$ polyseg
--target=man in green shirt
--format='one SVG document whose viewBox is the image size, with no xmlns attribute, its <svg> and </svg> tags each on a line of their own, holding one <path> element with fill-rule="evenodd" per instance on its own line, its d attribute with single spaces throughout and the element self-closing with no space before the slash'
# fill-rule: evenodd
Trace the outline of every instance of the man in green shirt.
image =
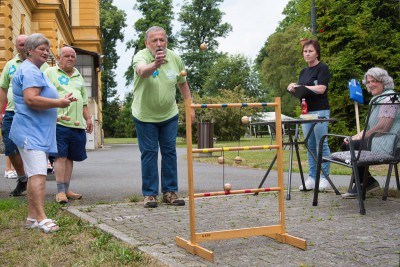
<svg viewBox="0 0 400 267">
<path fill-rule="evenodd" d="M 5 156 L 8 156 L 18 175 L 17 186 L 10 194 L 10 196 L 21 196 L 26 189 L 27 185 L 27 178 L 24 171 L 22 159 L 20 155 L 17 147 L 9 137 L 10 130 L 14 115 L 14 105 L 12 85 L 12 80 L 13 76 L 16 72 L 21 64 L 27 57 L 25 49 L 25 41 L 28 36 L 24 35 L 19 35 L 16 39 L 16 49 L 18 53 L 15 57 L 6 63 L 0 78 L 0 106 L 2 109 L 7 101 L 6 111 L 4 117 L 0 116 L 0 122 L 2 129 L 2 136 L 5 149 Z M 43 71 L 48 67 L 48 63 L 42 64 L 41 70 Z"/>
<path fill-rule="evenodd" d="M 82 161 L 87 158 L 86 149 L 86 132 L 90 134 L 93 130 L 93 126 L 88 107 L 88 98 L 83 77 L 75 67 L 76 59 L 76 51 L 71 47 L 62 47 L 58 57 L 58 65 L 47 69 L 44 73 L 54 85 L 57 89 L 59 98 L 63 98 L 67 94 L 72 93 L 72 96 L 78 100 L 71 103 L 69 107 L 64 109 L 58 108 L 58 119 L 56 131 L 57 145 L 58 153 L 54 154 L 50 153 L 50 156 L 55 157 L 54 167 L 57 186 L 56 202 L 61 203 L 67 203 L 69 199 L 79 199 L 83 196 L 73 192 L 69 189 L 73 168 L 73 161 Z"/>
<path fill-rule="evenodd" d="M 156 208 L 158 203 L 157 197 L 159 190 L 158 163 L 158 151 L 160 147 L 161 157 L 161 191 L 163 195 L 163 203 L 179 206 L 185 205 L 184 201 L 177 196 L 178 187 L 177 170 L 176 143 L 178 124 L 178 110 L 176 102 L 176 84 L 185 99 L 192 98 L 185 76 L 180 74 L 185 68 L 183 61 L 177 54 L 167 48 L 167 37 L 164 29 L 155 25 L 147 30 L 145 38 L 146 49 L 141 50 L 134 56 L 133 63 L 135 72 L 132 111 L 133 119 L 135 124 L 141 155 L 142 185 L 142 192 L 144 196 L 144 208 Z M 192 121 L 194 121 L 194 110 L 192 110 Z"/>
</svg>

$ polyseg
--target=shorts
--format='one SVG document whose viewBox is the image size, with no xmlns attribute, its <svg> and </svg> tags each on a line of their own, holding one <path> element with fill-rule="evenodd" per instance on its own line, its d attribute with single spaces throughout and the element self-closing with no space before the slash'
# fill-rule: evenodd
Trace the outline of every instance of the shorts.
<svg viewBox="0 0 400 267">
<path fill-rule="evenodd" d="M 84 129 L 79 129 L 73 128 L 57 125 L 56 132 L 57 147 L 58 151 L 57 153 L 50 153 L 49 155 L 56 158 L 61 157 L 66 157 L 70 160 L 75 161 L 82 161 L 87 158 L 86 149 L 86 133 Z"/>
<path fill-rule="evenodd" d="M 25 149 L 18 147 L 23 163 L 26 176 L 29 178 L 36 175 L 42 175 L 46 176 L 47 174 L 47 159 L 48 155 L 46 152 L 37 150 Z"/>
<path fill-rule="evenodd" d="M 10 138 L 9 140 L 9 136 L 13 119 L 14 113 L 13 111 L 6 111 L 3 119 L 2 128 L 2 137 L 5 150 L 4 154 L 6 155 L 4 156 L 11 156 L 15 154 L 18 154 L 19 152 L 18 148 Z"/>
</svg>

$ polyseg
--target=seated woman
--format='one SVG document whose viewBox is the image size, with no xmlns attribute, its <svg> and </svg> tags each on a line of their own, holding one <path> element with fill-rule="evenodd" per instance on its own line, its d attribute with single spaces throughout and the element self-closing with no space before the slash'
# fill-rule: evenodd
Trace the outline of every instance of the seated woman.
<svg viewBox="0 0 400 267">
<path fill-rule="evenodd" d="M 374 132 L 396 132 L 396 129 L 391 129 L 396 117 L 398 118 L 398 105 L 382 105 L 379 109 L 373 110 L 371 113 L 369 126 L 364 138 L 365 139 L 369 138 Z M 392 77 L 388 75 L 387 71 L 381 68 L 374 67 L 368 70 L 364 75 L 363 83 L 365 84 L 369 93 L 375 97 L 387 94 L 394 93 L 394 85 Z M 379 189 L 380 187 L 379 183 L 376 179 L 372 177 L 368 170 L 368 167 L 359 167 L 358 170 L 361 184 L 363 183 L 364 171 L 367 171 L 367 183 L 366 191 L 371 192 Z M 347 193 L 343 194 L 343 198 L 356 198 L 358 194 L 355 184 L 353 186 Z M 351 137 L 353 141 L 355 149 L 359 149 L 360 145 L 360 139 L 362 138 L 364 131 L 361 132 Z M 345 139 L 342 146 L 343 150 L 349 150 L 348 141 L 349 140 Z M 382 150 L 386 147 L 382 144 L 382 140 L 380 140 L 380 146 Z M 382 98 L 383 102 L 386 98 Z M 375 139 L 374 137 L 374 141 L 372 145 L 374 145 Z M 368 143 L 364 141 L 364 145 Z"/>
</svg>

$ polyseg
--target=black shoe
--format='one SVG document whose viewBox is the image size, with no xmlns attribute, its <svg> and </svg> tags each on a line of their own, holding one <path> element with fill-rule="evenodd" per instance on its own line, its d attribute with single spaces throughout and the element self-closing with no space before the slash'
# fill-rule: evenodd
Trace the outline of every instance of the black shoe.
<svg viewBox="0 0 400 267">
<path fill-rule="evenodd" d="M 368 193 L 381 189 L 380 188 L 379 182 L 372 177 L 371 176 L 368 180 L 368 184 L 366 190 L 367 194 Z M 358 195 L 357 190 L 355 184 L 354 184 L 352 188 L 347 193 L 343 194 L 342 195 L 343 198 L 348 199 L 357 198 Z"/>
<path fill-rule="evenodd" d="M 353 189 L 348 190 L 348 192 L 343 194 L 342 195 L 343 198 L 346 199 L 353 199 L 358 197 L 357 189 L 356 188 L 355 183 L 352 188 Z"/>
<path fill-rule="evenodd" d="M 366 191 L 368 193 L 381 189 L 380 188 L 379 182 L 374 179 L 375 178 L 371 178 L 370 177 L 369 182 L 367 186 Z"/>
<path fill-rule="evenodd" d="M 27 187 L 27 182 L 24 182 L 18 181 L 16 188 L 11 192 L 10 193 L 9 195 L 10 197 L 21 196 L 24 191 L 26 191 Z"/>
</svg>

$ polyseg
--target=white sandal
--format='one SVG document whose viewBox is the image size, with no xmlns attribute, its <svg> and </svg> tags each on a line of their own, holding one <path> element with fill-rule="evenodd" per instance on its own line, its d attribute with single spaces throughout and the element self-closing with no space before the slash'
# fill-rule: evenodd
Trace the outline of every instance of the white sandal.
<svg viewBox="0 0 400 267">
<path fill-rule="evenodd" d="M 59 226 L 56 224 L 55 224 L 53 220 L 47 218 L 38 223 L 37 227 L 45 233 L 51 233 L 59 230 Z"/>
<path fill-rule="evenodd" d="M 26 219 L 25 228 L 28 229 L 34 229 L 38 227 L 38 223 L 36 219 L 30 218 L 29 217 Z"/>
</svg>

